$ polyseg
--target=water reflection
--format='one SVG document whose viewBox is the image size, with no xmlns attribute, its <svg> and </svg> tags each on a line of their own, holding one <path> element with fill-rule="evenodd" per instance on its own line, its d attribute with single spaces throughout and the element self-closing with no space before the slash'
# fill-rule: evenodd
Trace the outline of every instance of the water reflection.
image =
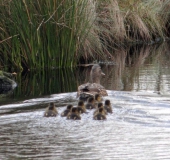
<svg viewBox="0 0 170 160">
<path fill-rule="evenodd" d="M 101 64 L 103 72 L 107 75 L 101 79 L 101 84 L 107 88 L 105 89 L 112 90 L 136 91 L 145 90 L 152 90 L 160 94 L 165 94 L 164 91 L 167 93 L 169 91 L 169 87 L 168 80 L 170 73 L 169 67 L 170 65 L 169 61 L 170 57 L 168 53 L 168 46 L 166 43 L 159 46 L 139 46 L 131 48 L 126 49 L 120 49 L 115 51 L 111 59 L 114 63 L 111 66 L 110 63 L 106 63 L 105 65 Z M 15 89 L 14 97 L 16 98 L 37 97 L 57 93 L 72 92 L 77 90 L 77 86 L 88 81 L 90 72 L 91 66 L 86 67 L 80 67 L 72 69 L 56 69 L 52 70 L 36 71 L 19 74 L 18 75 L 16 80 L 19 86 Z"/>
<path fill-rule="evenodd" d="M 109 94 L 108 98 L 112 101 L 113 114 L 109 114 L 106 121 L 94 121 L 92 117 L 94 111 L 88 111 L 88 114 L 83 114 L 81 121 L 69 121 L 60 116 L 48 118 L 44 118 L 43 114 L 48 103 L 54 101 L 57 106 L 58 112 L 61 113 L 69 103 L 77 104 L 76 94 L 77 86 L 88 81 L 89 77 L 90 67 L 80 67 L 76 69 L 44 71 L 42 72 L 32 72 L 22 75 L 18 75 L 17 80 L 18 86 L 15 91 L 13 97 L 1 101 L 0 112 L 1 135 L 0 136 L 0 158 L 3 159 L 91 159 L 116 159 L 133 159 L 137 160 L 154 159 L 169 159 L 170 146 L 170 139 L 169 135 L 170 129 L 170 102 L 169 97 L 170 83 L 170 58 L 168 45 L 164 44 L 160 46 L 152 46 L 139 47 L 127 50 L 116 50 L 112 59 L 115 65 L 102 65 L 102 69 L 106 75 L 101 81 L 102 85 L 105 86 Z"/>
</svg>

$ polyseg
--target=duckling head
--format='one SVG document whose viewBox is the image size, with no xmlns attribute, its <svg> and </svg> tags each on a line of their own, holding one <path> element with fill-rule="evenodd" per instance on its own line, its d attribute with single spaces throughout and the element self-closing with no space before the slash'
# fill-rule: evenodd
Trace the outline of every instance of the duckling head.
<svg viewBox="0 0 170 160">
<path fill-rule="evenodd" d="M 103 107 L 103 103 L 98 103 L 98 108 L 102 108 Z"/>
<path fill-rule="evenodd" d="M 100 80 L 102 75 L 105 75 L 102 71 L 100 66 L 97 64 L 93 65 L 93 66 L 90 73 L 90 82 L 92 83 L 96 83 L 100 84 Z"/>
<path fill-rule="evenodd" d="M 95 100 L 99 102 L 100 102 L 102 98 L 100 94 L 95 94 Z"/>
<path fill-rule="evenodd" d="M 105 100 L 105 105 L 110 105 L 110 100 Z"/>
<path fill-rule="evenodd" d="M 68 105 L 67 108 L 69 110 L 71 110 L 73 107 L 73 105 Z"/>
<path fill-rule="evenodd" d="M 49 105 L 49 110 L 53 110 L 55 107 L 54 101 L 53 103 L 52 101 Z"/>
<path fill-rule="evenodd" d="M 94 98 L 93 97 L 89 97 L 88 100 L 89 103 L 94 103 Z"/>
<path fill-rule="evenodd" d="M 84 106 L 84 103 L 81 99 L 78 103 L 78 106 Z"/>
<path fill-rule="evenodd" d="M 99 113 L 104 113 L 104 108 L 100 107 L 99 109 Z"/>
</svg>

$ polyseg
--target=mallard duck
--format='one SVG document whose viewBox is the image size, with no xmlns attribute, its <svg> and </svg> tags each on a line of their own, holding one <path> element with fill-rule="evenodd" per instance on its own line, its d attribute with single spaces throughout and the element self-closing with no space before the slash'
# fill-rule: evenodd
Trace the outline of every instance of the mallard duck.
<svg viewBox="0 0 170 160">
<path fill-rule="evenodd" d="M 78 109 L 75 107 L 73 107 L 71 111 L 72 112 L 68 114 L 67 119 L 70 120 L 70 119 L 75 120 L 80 120 L 81 118 L 78 112 Z"/>
<path fill-rule="evenodd" d="M 61 113 L 61 117 L 65 117 L 66 116 L 70 113 L 72 108 L 73 108 L 73 105 L 68 105 L 66 109 L 67 110 L 65 110 Z"/>
<path fill-rule="evenodd" d="M 83 101 L 81 99 L 78 103 L 77 110 L 78 108 L 78 113 L 80 113 L 81 114 L 86 112 L 86 108 Z"/>
<path fill-rule="evenodd" d="M 55 105 L 52 101 L 47 108 L 44 114 L 45 117 L 54 117 L 58 115 L 58 113 L 56 109 Z"/>
<path fill-rule="evenodd" d="M 103 103 L 98 103 L 98 108 L 94 111 L 93 115 L 96 115 L 99 111 L 100 108 L 103 108 L 103 111 L 106 116 L 107 112 L 104 108 Z"/>
<path fill-rule="evenodd" d="M 85 104 L 86 109 L 91 109 L 96 108 L 95 104 L 95 100 L 94 97 L 89 97 L 86 105 Z"/>
<path fill-rule="evenodd" d="M 105 120 L 106 118 L 105 111 L 104 113 L 104 108 L 101 107 L 101 109 L 100 107 L 98 113 L 94 115 L 93 119 L 96 120 Z"/>
<path fill-rule="evenodd" d="M 98 64 L 94 64 L 92 68 L 90 74 L 90 82 L 89 82 L 85 84 L 80 85 L 78 88 L 77 97 L 79 97 L 80 100 L 86 100 L 90 97 L 94 97 L 95 94 L 100 94 L 102 96 L 106 96 L 108 95 L 106 89 L 100 84 L 100 80 L 102 75 L 105 75 L 102 71 L 100 66 Z"/>
<path fill-rule="evenodd" d="M 108 113 L 112 113 L 112 109 L 111 105 L 110 100 L 105 100 L 105 103 L 104 108 Z"/>
</svg>

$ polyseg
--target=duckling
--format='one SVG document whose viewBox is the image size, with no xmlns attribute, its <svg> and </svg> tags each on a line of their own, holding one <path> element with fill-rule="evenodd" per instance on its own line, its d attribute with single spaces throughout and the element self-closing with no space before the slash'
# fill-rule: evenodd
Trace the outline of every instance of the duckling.
<svg viewBox="0 0 170 160">
<path fill-rule="evenodd" d="M 105 100 L 105 102 L 104 109 L 109 113 L 113 113 L 112 110 L 112 109 L 111 105 L 110 100 Z"/>
<path fill-rule="evenodd" d="M 45 117 L 54 117 L 58 115 L 58 113 L 55 107 L 55 105 L 52 101 L 47 108 L 44 114 Z"/>
<path fill-rule="evenodd" d="M 93 115 L 97 115 L 95 114 L 99 113 L 99 109 L 102 108 L 103 108 L 103 111 L 106 116 L 107 114 L 107 112 L 104 108 L 103 103 L 98 103 L 98 108 L 94 111 Z"/>
<path fill-rule="evenodd" d="M 94 115 L 93 119 L 96 120 L 105 120 L 106 118 L 105 111 L 104 113 L 104 108 L 101 107 L 101 109 L 100 107 L 98 113 Z"/>
<path fill-rule="evenodd" d="M 79 113 L 81 114 L 86 112 L 86 108 L 83 101 L 80 100 L 78 103 L 78 104 L 77 108 Z"/>
<path fill-rule="evenodd" d="M 107 96 L 108 94 L 106 90 L 100 83 L 101 76 L 105 75 L 102 71 L 100 66 L 98 64 L 94 64 L 91 70 L 90 75 L 90 82 L 89 82 L 85 84 L 83 84 L 78 87 L 77 96 L 81 100 L 87 100 L 88 98 L 93 96 L 98 93 L 99 94 L 103 96 Z"/>
<path fill-rule="evenodd" d="M 95 94 L 94 98 L 95 96 L 95 101 L 98 103 L 102 101 L 102 96 L 99 94 Z"/>
<path fill-rule="evenodd" d="M 67 119 L 77 120 L 81 120 L 81 118 L 78 112 L 78 109 L 75 107 L 74 106 L 71 110 L 71 113 L 68 114 Z"/>
<path fill-rule="evenodd" d="M 94 97 L 89 97 L 88 100 L 87 104 L 85 105 L 86 109 L 91 109 L 96 108 L 95 105 L 95 101 Z"/>
<path fill-rule="evenodd" d="M 66 109 L 67 110 L 65 110 L 61 113 L 61 117 L 65 117 L 66 116 L 70 113 L 72 108 L 73 108 L 73 105 L 68 105 Z"/>
</svg>

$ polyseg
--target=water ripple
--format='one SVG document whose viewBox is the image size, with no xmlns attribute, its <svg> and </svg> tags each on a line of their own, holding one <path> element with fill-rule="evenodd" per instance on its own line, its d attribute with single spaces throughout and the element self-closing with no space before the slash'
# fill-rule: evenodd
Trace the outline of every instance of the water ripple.
<svg viewBox="0 0 170 160">
<path fill-rule="evenodd" d="M 137 160 L 148 159 L 152 159 L 156 160 L 161 159 L 170 159 L 169 152 L 170 139 L 169 135 L 170 129 L 170 110 L 169 103 L 167 103 L 166 98 L 159 98 L 158 102 L 156 97 L 149 98 L 141 95 L 136 95 L 133 93 L 115 91 L 115 92 L 108 91 L 109 93 L 109 98 L 111 101 L 113 110 L 113 114 L 107 114 L 107 121 L 94 121 L 92 117 L 93 115 L 93 111 L 88 111 L 88 113 L 82 115 L 82 119 L 79 121 L 71 121 L 59 116 L 48 118 L 43 117 L 43 115 L 47 102 L 54 101 L 58 106 L 58 112 L 61 113 L 70 101 L 76 105 L 77 101 L 75 97 L 75 93 L 62 94 L 36 99 L 32 99 L 24 101 L 14 105 L 7 105 L 1 106 L 0 113 L 1 134 L 0 137 L 0 147 L 1 159 L 70 159 L 92 159 L 96 160 L 103 159 L 113 160 L 114 159 L 129 160 L 133 159 Z M 15 109 L 16 111 L 12 114 L 7 112 L 12 111 Z M 33 107 L 38 106 L 38 109 Z"/>
</svg>

